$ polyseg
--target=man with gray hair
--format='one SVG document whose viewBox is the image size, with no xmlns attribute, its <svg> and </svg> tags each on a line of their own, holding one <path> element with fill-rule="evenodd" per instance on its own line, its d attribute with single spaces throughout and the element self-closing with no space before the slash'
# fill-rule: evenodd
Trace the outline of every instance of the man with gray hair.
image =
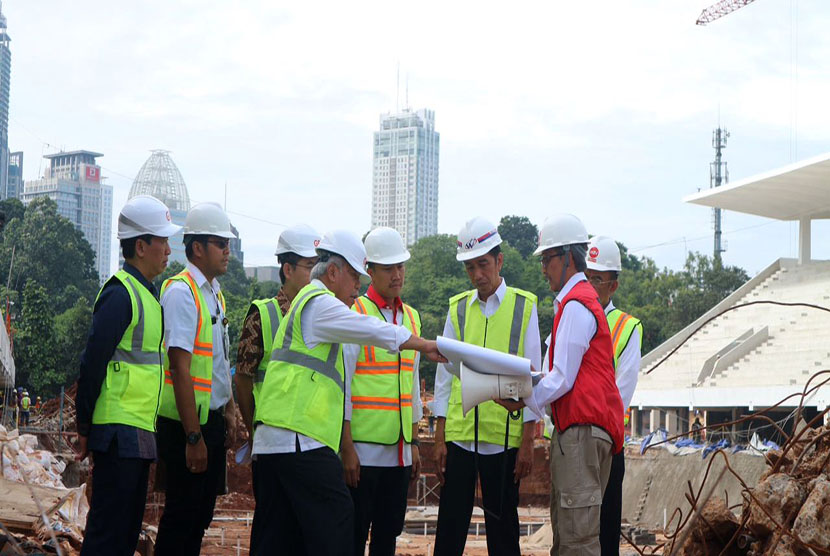
<svg viewBox="0 0 830 556">
<path fill-rule="evenodd" d="M 287 554 L 350 554 L 353 548 L 353 503 L 344 479 L 342 463 L 338 457 L 346 397 L 350 396 L 350 386 L 345 379 L 343 344 L 371 345 L 394 352 L 417 350 L 435 362 L 445 362 L 434 341 L 423 340 L 408 330 L 350 310 L 363 282 L 368 282 L 365 248 L 358 237 L 348 231 L 335 231 L 325 234 L 316 250 L 321 259 L 311 271 L 311 283 L 299 291 L 278 329 L 261 391 L 253 448 L 259 471 L 257 499 L 251 542 L 251 554 L 271 554 L 277 545 Z"/>
</svg>

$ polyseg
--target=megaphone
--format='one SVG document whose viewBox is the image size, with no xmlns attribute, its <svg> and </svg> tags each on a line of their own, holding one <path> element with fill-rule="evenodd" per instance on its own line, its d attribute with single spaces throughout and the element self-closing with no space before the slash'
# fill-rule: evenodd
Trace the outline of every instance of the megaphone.
<svg viewBox="0 0 830 556">
<path fill-rule="evenodd" d="M 512 399 L 517 401 L 521 398 L 531 396 L 533 384 L 531 375 L 505 375 L 478 373 L 462 362 L 460 366 L 460 373 L 462 404 L 462 408 L 464 416 L 477 405 L 488 400 L 503 399 Z"/>
</svg>

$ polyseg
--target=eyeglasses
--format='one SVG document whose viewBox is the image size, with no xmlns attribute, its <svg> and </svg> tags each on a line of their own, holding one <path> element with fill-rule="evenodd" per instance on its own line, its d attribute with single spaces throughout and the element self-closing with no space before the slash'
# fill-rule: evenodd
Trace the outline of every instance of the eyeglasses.
<svg viewBox="0 0 830 556">
<path fill-rule="evenodd" d="M 223 250 L 227 248 L 229 245 L 230 240 L 226 238 L 222 238 L 224 239 L 210 239 L 206 240 L 206 243 L 211 243 Z"/>
<path fill-rule="evenodd" d="M 306 264 L 294 263 L 293 266 L 310 270 L 315 266 L 315 263 Z"/>
<path fill-rule="evenodd" d="M 552 259 L 564 256 L 566 254 L 563 252 L 559 252 L 561 253 L 557 253 L 543 256 L 540 260 L 541 266 L 544 268 L 546 268 Z"/>
<path fill-rule="evenodd" d="M 594 276 L 588 277 L 588 281 L 594 286 L 602 286 L 602 285 L 611 283 L 615 280 L 602 280 L 602 276 L 598 276 Z"/>
</svg>

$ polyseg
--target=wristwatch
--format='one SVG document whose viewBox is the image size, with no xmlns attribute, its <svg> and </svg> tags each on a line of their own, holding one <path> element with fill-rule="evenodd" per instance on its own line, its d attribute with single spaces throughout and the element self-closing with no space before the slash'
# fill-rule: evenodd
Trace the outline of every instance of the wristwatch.
<svg viewBox="0 0 830 556">
<path fill-rule="evenodd" d="M 420 442 L 419 439 L 415 438 L 414 437 L 411 441 L 411 445 L 414 446 L 418 447 L 420 446 Z"/>
<path fill-rule="evenodd" d="M 198 443 L 202 437 L 202 436 L 201 432 L 192 432 L 187 435 L 186 440 L 188 445 L 194 445 L 198 444 Z"/>
</svg>

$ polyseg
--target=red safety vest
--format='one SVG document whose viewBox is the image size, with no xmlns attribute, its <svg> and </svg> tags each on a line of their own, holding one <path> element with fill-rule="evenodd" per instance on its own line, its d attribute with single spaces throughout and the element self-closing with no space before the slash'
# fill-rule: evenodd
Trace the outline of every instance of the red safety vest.
<svg viewBox="0 0 830 556">
<path fill-rule="evenodd" d="M 615 454 L 622 450 L 624 437 L 622 400 L 615 382 L 615 376 L 611 338 L 606 316 L 597 298 L 596 290 L 586 281 L 581 281 L 576 284 L 564 298 L 554 320 L 549 353 L 549 368 L 553 369 L 553 357 L 557 328 L 566 304 L 573 301 L 581 303 L 594 315 L 597 325 L 597 331 L 591 340 L 582 360 L 573 389 L 552 404 L 552 413 L 557 430 L 561 433 L 574 425 L 592 425 L 600 427 L 611 436 Z"/>
</svg>

